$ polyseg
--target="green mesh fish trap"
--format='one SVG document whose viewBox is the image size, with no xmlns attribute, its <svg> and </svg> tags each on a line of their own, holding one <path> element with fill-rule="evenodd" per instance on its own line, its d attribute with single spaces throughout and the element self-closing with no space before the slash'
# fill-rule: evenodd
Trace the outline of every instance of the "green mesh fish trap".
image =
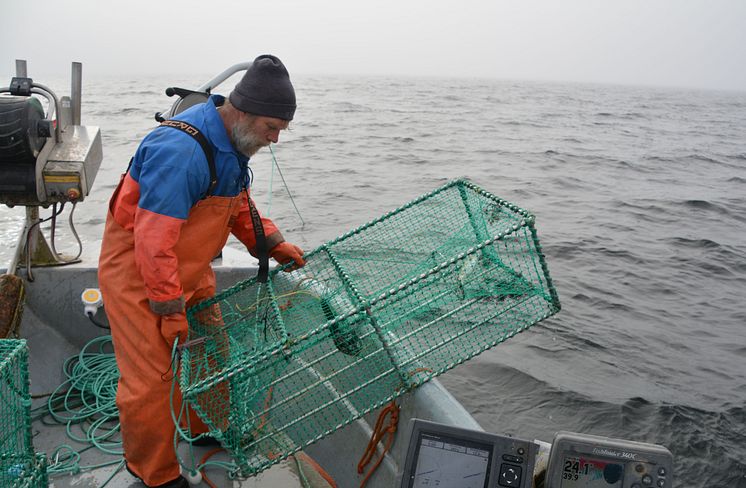
<svg viewBox="0 0 746 488">
<path fill-rule="evenodd" d="M 449 183 L 310 252 L 305 267 L 290 273 L 271 272 L 267 284 L 249 279 L 187 310 L 191 334 L 181 353 L 180 386 L 185 397 L 235 459 L 243 475 L 253 475 L 307 445 L 331 433 L 376 408 L 559 311 L 560 304 L 541 251 L 532 215 L 462 179 Z"/>
<path fill-rule="evenodd" d="M 46 467 L 46 459 L 44 455 L 35 455 L 32 444 L 30 410 L 32 401 L 29 392 L 28 359 L 26 340 L 2 339 L 0 343 L 0 413 L 0 487 L 36 487 L 47 486 Z"/>
</svg>

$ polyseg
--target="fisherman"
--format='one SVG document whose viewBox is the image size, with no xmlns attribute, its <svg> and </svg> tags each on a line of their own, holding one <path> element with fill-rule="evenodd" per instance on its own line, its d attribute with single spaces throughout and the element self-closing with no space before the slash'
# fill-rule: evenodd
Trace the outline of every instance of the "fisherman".
<svg viewBox="0 0 746 488">
<path fill-rule="evenodd" d="M 305 265 L 302 249 L 286 241 L 271 220 L 260 216 L 249 196 L 249 158 L 264 146 L 278 142 L 280 131 L 287 129 L 296 109 L 295 93 L 285 66 L 276 56 L 264 55 L 257 57 L 227 98 L 216 95 L 174 117 L 184 125 L 168 121 L 148 134 L 140 144 L 130 166 L 111 198 L 99 262 L 99 280 L 111 328 L 117 364 L 120 371 L 117 395 L 122 440 L 127 469 L 149 487 L 181 488 L 189 485 L 181 475 L 173 445 L 174 429 L 170 401 L 172 349 L 175 341 L 186 341 L 188 326 L 184 309 L 214 295 L 216 283 L 210 262 L 221 250 L 231 232 L 256 256 L 266 249 L 271 257 L 292 269 Z M 207 432 L 207 427 L 192 414 L 190 422 L 193 434 Z M 207 139 L 204 149 L 193 134 L 195 129 Z M 172 409 L 180 411 L 181 396 L 178 391 Z M 214 172 L 210 167 L 208 155 L 213 152 Z"/>
</svg>

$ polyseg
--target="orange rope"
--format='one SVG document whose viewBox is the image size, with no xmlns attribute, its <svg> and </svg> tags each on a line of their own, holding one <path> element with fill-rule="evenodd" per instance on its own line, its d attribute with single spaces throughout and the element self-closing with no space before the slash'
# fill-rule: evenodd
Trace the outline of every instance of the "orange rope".
<svg viewBox="0 0 746 488">
<path fill-rule="evenodd" d="M 313 468 L 330 486 L 332 488 L 337 488 L 337 484 L 334 480 L 318 463 L 305 453 L 300 451 L 293 455 L 295 456 Z"/>
<path fill-rule="evenodd" d="M 310 466 L 328 483 L 331 488 L 338 488 L 336 483 L 329 473 L 328 473 L 314 460 L 304 452 L 300 451 L 294 455 Z M 204 455 L 199 463 L 202 465 L 212 456 L 224 450 L 223 448 L 215 448 Z M 204 470 L 201 471 L 202 479 L 210 488 L 217 488 L 216 485 L 212 482 Z"/>
<path fill-rule="evenodd" d="M 200 461 L 200 465 L 204 465 L 205 462 L 211 457 L 217 453 L 224 450 L 221 448 L 215 448 L 204 455 Z M 202 480 L 211 488 L 218 488 L 213 483 L 207 476 L 203 468 L 201 473 L 202 475 Z"/>
<path fill-rule="evenodd" d="M 382 453 L 361 482 L 360 488 L 364 488 L 370 478 L 382 461 L 385 455 L 391 447 L 395 438 L 399 416 L 399 406 L 393 401 L 383 408 L 378 418 L 369 443 L 357 467 L 358 473 L 362 474 L 376 452 L 376 448 L 384 436 L 388 435 Z M 384 422 L 387 415 L 390 415 L 389 423 L 384 428 Z"/>
</svg>

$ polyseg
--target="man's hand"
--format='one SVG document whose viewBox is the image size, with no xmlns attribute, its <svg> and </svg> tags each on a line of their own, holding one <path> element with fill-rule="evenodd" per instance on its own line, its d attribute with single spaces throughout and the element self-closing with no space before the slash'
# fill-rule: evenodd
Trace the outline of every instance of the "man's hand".
<svg viewBox="0 0 746 488">
<path fill-rule="evenodd" d="M 269 253 L 271 257 L 281 264 L 284 265 L 294 261 L 294 264 L 284 270 L 287 272 L 295 270 L 305 265 L 305 261 L 303 258 L 303 251 L 300 247 L 285 241 L 278 244 L 271 249 Z"/>
<path fill-rule="evenodd" d="M 173 346 L 174 341 L 178 336 L 179 340 L 179 344 L 183 344 L 187 340 L 188 332 L 188 324 L 185 311 L 161 316 L 160 330 L 161 334 L 169 346 Z"/>
</svg>

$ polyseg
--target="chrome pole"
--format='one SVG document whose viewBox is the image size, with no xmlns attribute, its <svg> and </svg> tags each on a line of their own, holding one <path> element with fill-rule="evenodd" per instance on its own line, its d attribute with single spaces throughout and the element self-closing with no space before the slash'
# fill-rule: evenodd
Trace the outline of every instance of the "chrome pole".
<svg viewBox="0 0 746 488">
<path fill-rule="evenodd" d="M 72 121 L 72 125 L 81 125 L 81 108 L 82 86 L 82 64 L 78 62 L 72 62 L 72 76 L 71 99 Z"/>
<path fill-rule="evenodd" d="M 16 76 L 19 77 L 23 77 L 23 78 L 27 77 L 27 67 L 26 60 L 22 60 L 18 59 L 16 61 L 15 59 L 16 69 Z"/>
</svg>

